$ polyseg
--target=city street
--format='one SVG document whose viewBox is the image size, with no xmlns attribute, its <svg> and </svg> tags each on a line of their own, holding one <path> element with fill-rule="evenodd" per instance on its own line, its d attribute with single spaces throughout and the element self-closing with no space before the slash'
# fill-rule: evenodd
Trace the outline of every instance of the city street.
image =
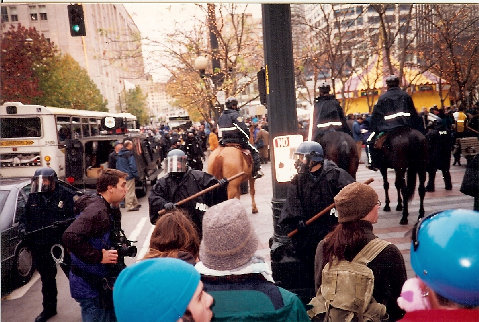
<svg viewBox="0 0 479 322">
<path fill-rule="evenodd" d="M 409 261 L 410 237 L 406 235 L 416 221 L 418 209 L 418 199 L 417 194 L 410 204 L 409 226 L 399 226 L 400 213 L 395 210 L 397 197 L 394 185 L 394 173 L 391 169 L 388 173 L 391 187 L 390 194 L 392 211 L 387 213 L 381 210 L 378 222 L 375 226 L 375 234 L 397 245 L 405 258 L 409 278 L 413 276 Z M 249 194 L 241 196 L 241 202 L 246 208 L 254 225 L 260 241 L 258 254 L 265 257 L 270 262 L 268 242 L 273 233 L 271 201 L 272 197 L 271 172 L 271 164 L 267 164 L 262 167 L 266 176 L 256 181 L 256 200 L 259 211 L 257 214 L 251 214 L 251 206 Z M 33 279 L 26 285 L 4 296 L 1 303 L 1 321 L 31 321 L 42 311 L 41 283 L 37 272 Z M 472 209 L 473 198 L 462 194 L 459 189 L 465 170 L 465 159 L 462 166 L 451 166 L 451 173 L 453 185 L 453 191 L 445 191 L 440 173 L 436 178 L 436 192 L 426 194 L 425 203 L 426 214 L 440 210 L 456 208 Z M 147 250 L 151 233 L 153 229 L 148 217 L 148 201 L 146 197 L 140 199 L 142 206 L 138 212 L 123 212 L 123 227 L 129 239 L 137 241 L 138 253 L 137 258 L 127 258 L 127 264 L 131 264 L 142 257 Z M 60 269 L 57 275 L 57 283 L 59 289 L 57 315 L 48 321 L 67 321 L 72 322 L 81 321 L 80 306 L 70 297 L 68 281 Z M 361 163 L 357 175 L 357 180 L 363 182 L 370 178 L 375 179 L 371 185 L 378 193 L 382 202 L 384 202 L 383 182 L 380 173 L 368 170 Z"/>
</svg>

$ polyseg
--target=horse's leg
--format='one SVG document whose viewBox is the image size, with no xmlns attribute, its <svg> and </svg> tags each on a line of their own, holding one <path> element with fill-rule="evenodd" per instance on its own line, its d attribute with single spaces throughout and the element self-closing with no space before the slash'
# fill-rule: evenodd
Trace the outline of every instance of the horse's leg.
<svg viewBox="0 0 479 322">
<path fill-rule="evenodd" d="M 385 192 L 385 205 L 383 209 L 385 211 L 390 211 L 390 201 L 388 192 L 389 188 L 389 185 L 387 177 L 387 168 L 381 168 L 380 171 L 382 175 L 383 179 L 383 185 Z"/>
<path fill-rule="evenodd" d="M 419 184 L 418 191 L 420 199 L 420 204 L 418 220 L 424 217 L 425 213 L 424 206 L 424 199 L 426 191 L 425 185 L 426 177 L 426 171 L 424 170 L 419 170 L 418 173 L 419 180 Z"/>
<path fill-rule="evenodd" d="M 402 209 L 402 217 L 400 221 L 401 226 L 402 225 L 407 225 L 408 223 L 408 201 L 407 188 L 404 176 L 405 176 L 405 169 L 399 169 L 401 170 L 396 170 L 396 180 L 395 182 L 396 188 L 398 192 L 398 205 L 396 209 L 399 211 Z M 402 199 L 401 197 L 402 194 Z"/>
<path fill-rule="evenodd" d="M 249 179 L 250 193 L 252 204 L 252 213 L 258 213 L 258 210 L 255 201 L 255 179 L 250 176 Z"/>
<path fill-rule="evenodd" d="M 228 184 L 227 192 L 228 196 L 228 199 L 232 199 L 235 198 L 240 199 L 240 194 L 241 196 L 240 190 L 240 186 L 241 182 L 237 179 L 234 180 Z"/>
</svg>

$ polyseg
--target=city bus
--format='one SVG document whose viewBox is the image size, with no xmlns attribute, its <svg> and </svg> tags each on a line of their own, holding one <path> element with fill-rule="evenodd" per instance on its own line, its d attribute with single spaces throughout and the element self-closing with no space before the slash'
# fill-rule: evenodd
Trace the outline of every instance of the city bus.
<svg viewBox="0 0 479 322">
<path fill-rule="evenodd" d="M 107 168 L 108 156 L 113 149 L 114 141 L 123 141 L 127 135 L 136 131 L 136 117 L 129 113 L 113 113 L 50 107 L 38 105 L 25 105 L 19 102 L 6 102 L 0 108 L 0 178 L 15 177 L 31 177 L 37 168 L 50 167 L 56 171 L 59 178 L 74 184 L 96 184 L 96 180 L 102 169 Z"/>
</svg>

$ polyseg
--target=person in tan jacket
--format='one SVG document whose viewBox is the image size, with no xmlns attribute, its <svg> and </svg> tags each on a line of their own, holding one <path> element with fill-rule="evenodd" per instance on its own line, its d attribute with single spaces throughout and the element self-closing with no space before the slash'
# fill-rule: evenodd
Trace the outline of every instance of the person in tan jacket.
<svg viewBox="0 0 479 322">
<path fill-rule="evenodd" d="M 261 160 L 261 164 L 262 163 L 266 164 L 268 162 L 269 158 L 269 132 L 262 128 L 262 124 L 258 124 L 259 131 L 256 137 L 255 144 L 259 152 Z M 261 140 L 263 144 L 258 144 Z"/>
</svg>

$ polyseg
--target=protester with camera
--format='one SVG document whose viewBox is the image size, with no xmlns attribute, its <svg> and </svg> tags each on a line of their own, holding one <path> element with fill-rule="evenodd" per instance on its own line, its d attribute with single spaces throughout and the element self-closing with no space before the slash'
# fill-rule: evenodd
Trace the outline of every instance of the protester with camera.
<svg viewBox="0 0 479 322">
<path fill-rule="evenodd" d="M 112 287 L 115 279 L 124 267 L 123 256 L 130 254 L 131 249 L 119 225 L 121 218 L 119 203 L 124 199 L 126 192 L 126 180 L 127 174 L 115 169 L 107 169 L 99 178 L 97 182 L 97 194 L 83 196 L 76 201 L 74 211 L 77 216 L 75 220 L 67 229 L 63 235 L 63 241 L 71 256 L 72 260 L 70 276 L 70 288 L 71 296 L 81 305 L 82 321 L 116 321 L 112 298 Z"/>
</svg>

